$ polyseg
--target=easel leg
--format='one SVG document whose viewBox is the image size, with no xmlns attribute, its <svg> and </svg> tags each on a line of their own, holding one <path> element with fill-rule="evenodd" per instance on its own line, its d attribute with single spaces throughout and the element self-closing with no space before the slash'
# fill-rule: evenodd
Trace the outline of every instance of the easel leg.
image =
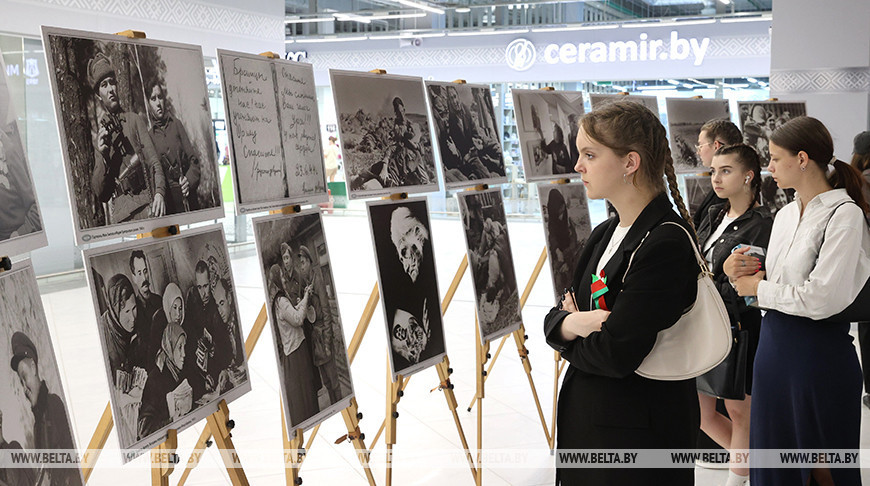
<svg viewBox="0 0 870 486">
<path fill-rule="evenodd" d="M 341 412 L 348 430 L 348 438 L 353 444 L 368 481 L 371 486 L 375 486 L 375 480 L 369 465 L 370 453 L 364 443 L 365 435 L 360 432 L 359 423 L 361 415 L 358 411 L 358 406 L 355 398 L 353 398 L 349 407 L 345 409 Z"/>
<path fill-rule="evenodd" d="M 177 456 L 175 452 L 177 448 L 177 432 L 174 428 L 168 431 L 166 441 L 154 448 L 151 453 L 152 465 L 151 463 L 152 481 L 152 486 L 169 486 L 169 477 L 174 469 L 174 465 L 177 461 Z"/>
<path fill-rule="evenodd" d="M 231 437 L 231 430 L 233 426 L 233 422 L 229 419 L 229 411 L 225 400 L 221 400 L 218 406 L 219 408 L 217 412 L 207 417 L 208 425 L 219 449 L 227 471 L 233 486 L 247 486 L 250 485 L 242 468 Z"/>
<path fill-rule="evenodd" d="M 403 393 L 400 387 L 403 378 L 399 374 L 395 383 L 392 379 L 392 374 L 388 363 L 387 369 L 386 418 L 386 431 L 385 438 L 387 453 L 385 464 L 386 464 L 385 481 L 387 486 L 392 486 L 392 458 L 393 446 L 396 442 L 396 420 L 399 415 L 397 409 L 397 405 Z"/>
<path fill-rule="evenodd" d="M 477 337 L 476 344 L 476 355 L 477 389 L 476 393 L 477 407 L 477 469 L 476 482 L 477 486 L 482 486 L 482 472 L 483 428 L 483 415 L 482 408 L 485 395 L 485 380 L 488 372 L 484 369 L 489 356 L 489 342 L 483 343 L 480 338 L 479 322 L 475 317 L 475 325 Z"/>
<path fill-rule="evenodd" d="M 197 466 L 202 455 L 206 448 L 212 444 L 211 437 L 212 439 L 211 427 L 207 426 L 201 433 L 182 474 L 177 486 L 183 486 L 186 482 L 193 469 Z M 267 310 L 265 304 L 261 308 L 252 328 L 245 341 L 245 346 L 246 356 L 250 357 L 268 320 Z"/>
<path fill-rule="evenodd" d="M 111 404 L 108 402 L 90 442 L 89 443 L 85 454 L 82 461 L 82 472 L 86 484 L 99 458 L 103 448 L 113 427 L 113 419 L 111 411 Z"/>
<path fill-rule="evenodd" d="M 473 478 L 477 483 L 477 471 L 474 460 L 471 454 L 457 410 L 458 406 L 453 389 L 453 385 L 450 381 L 449 377 L 452 371 L 449 365 L 449 359 L 446 355 L 442 362 L 435 366 L 441 380 L 440 390 L 444 393 L 445 399 L 452 415 L 458 432 L 463 449 L 465 452 Z"/>
<path fill-rule="evenodd" d="M 287 486 L 293 486 L 301 484 L 300 474 L 300 470 L 305 453 L 305 449 L 303 449 L 303 435 L 301 430 L 297 430 L 293 438 L 289 440 L 282 407 L 281 415 L 282 421 L 282 438 L 284 450 L 283 452 L 285 472 L 285 478 Z M 287 460 L 289 456 L 290 464 L 288 468 Z"/>
<path fill-rule="evenodd" d="M 527 339 L 524 327 L 521 325 L 519 329 L 513 333 L 517 348 L 518 353 L 526 373 L 546 439 L 552 448 L 554 432 L 551 432 L 548 428 L 540 402 L 531 372 L 532 370 L 530 361 L 528 358 L 528 351 L 524 344 Z M 547 253 L 545 247 L 541 254 L 520 298 L 520 310 L 524 307 L 547 259 Z M 490 373 L 493 368 L 503 346 L 508 336 L 505 336 L 500 344 L 498 349 L 487 370 L 484 380 L 488 379 Z M 473 408 L 476 398 L 472 400 L 468 410 L 469 412 Z M 554 418 L 553 423 L 555 423 L 555 407 L 554 410 Z"/>
<path fill-rule="evenodd" d="M 528 281 L 520 298 L 520 310 L 523 309 L 538 278 L 547 259 L 547 255 L 546 248 L 544 248 Z M 509 336 L 504 336 L 491 362 L 487 371 L 491 371 L 494 366 L 503 346 Z M 475 400 L 473 398 L 468 410 L 470 412 Z M 526 337 L 523 330 L 523 348 Z M 523 354 L 521 352 L 521 359 L 523 358 Z"/>
</svg>

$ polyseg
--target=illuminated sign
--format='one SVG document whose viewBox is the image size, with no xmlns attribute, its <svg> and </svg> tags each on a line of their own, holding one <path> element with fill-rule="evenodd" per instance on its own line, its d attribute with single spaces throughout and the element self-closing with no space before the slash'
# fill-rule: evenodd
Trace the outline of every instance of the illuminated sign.
<svg viewBox="0 0 870 486">
<path fill-rule="evenodd" d="M 629 40 L 605 42 L 564 43 L 562 44 L 550 43 L 543 50 L 542 61 L 550 65 L 561 64 L 571 64 L 664 61 L 692 61 L 694 66 L 701 66 L 710 44 L 710 38 L 680 38 L 678 31 L 671 31 L 667 47 L 664 39 L 650 39 L 648 34 L 640 33 L 637 40 Z M 516 39 L 506 47 L 506 57 L 509 67 L 519 71 L 528 70 L 535 63 L 536 47 L 527 39 Z"/>
</svg>

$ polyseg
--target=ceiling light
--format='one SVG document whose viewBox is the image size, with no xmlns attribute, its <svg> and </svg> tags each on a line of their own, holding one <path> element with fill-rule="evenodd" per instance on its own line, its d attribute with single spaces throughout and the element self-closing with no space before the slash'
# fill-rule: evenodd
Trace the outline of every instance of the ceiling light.
<svg viewBox="0 0 870 486">
<path fill-rule="evenodd" d="M 642 86 L 636 87 L 636 90 L 641 91 L 654 91 L 675 90 L 677 86 L 669 85 L 658 85 L 656 86 Z"/>
<path fill-rule="evenodd" d="M 438 14 L 444 14 L 445 12 L 443 9 L 431 6 L 425 3 L 419 2 L 412 0 L 393 0 L 400 4 L 412 7 L 421 9 L 427 11 Z"/>
<path fill-rule="evenodd" d="M 418 12 L 416 13 L 394 14 L 375 15 L 367 16 L 362 17 L 371 20 L 384 20 L 406 18 L 419 18 L 424 17 L 428 14 Z"/>
<path fill-rule="evenodd" d="M 317 38 L 313 38 L 297 39 L 296 42 L 299 43 L 314 43 L 337 42 L 342 42 L 357 41 L 366 40 L 368 36 L 353 36 L 351 37 L 337 37 Z"/>
<path fill-rule="evenodd" d="M 621 24 L 622 28 L 645 28 L 649 27 L 653 25 L 658 25 L 661 23 L 660 19 L 651 19 L 647 20 Z"/>
<path fill-rule="evenodd" d="M 335 21 L 334 17 L 330 16 L 331 17 L 322 17 L 300 18 L 295 18 L 285 19 L 285 24 L 307 23 L 322 22 L 326 22 Z"/>
<path fill-rule="evenodd" d="M 468 13 L 472 10 L 468 7 L 459 7 L 454 10 L 457 13 Z"/>
<path fill-rule="evenodd" d="M 719 21 L 721 23 L 726 23 L 749 22 L 766 21 L 770 21 L 772 17 L 768 15 L 766 16 L 758 16 L 738 17 L 734 17 L 720 18 Z"/>
<path fill-rule="evenodd" d="M 720 0 L 718 1 L 724 5 L 729 5 L 731 4 L 731 0 Z"/>
<path fill-rule="evenodd" d="M 524 27 L 523 29 L 512 29 L 496 30 L 474 31 L 458 31 L 454 32 L 452 31 L 448 33 L 448 36 L 475 36 L 490 35 L 513 34 L 526 33 L 530 30 Z"/>
<path fill-rule="evenodd" d="M 693 89 L 694 87 L 694 85 L 690 84 L 683 84 L 683 87 L 689 89 Z"/>
<path fill-rule="evenodd" d="M 752 77 L 745 78 L 751 83 L 758 83 L 758 81 L 757 79 Z"/>
<path fill-rule="evenodd" d="M 355 21 L 366 24 L 370 24 L 372 22 L 369 18 L 361 16 L 341 13 L 336 13 L 335 16 L 336 20 L 343 21 Z"/>
<path fill-rule="evenodd" d="M 666 81 L 670 84 L 674 85 L 678 85 L 681 83 L 678 81 L 673 79 L 669 79 Z"/>
<path fill-rule="evenodd" d="M 615 29 L 620 26 L 617 24 L 601 24 L 599 25 L 593 24 L 582 25 L 559 27 L 550 27 L 532 28 L 531 32 L 554 32 L 569 31 L 592 30 L 600 30 Z"/>
</svg>

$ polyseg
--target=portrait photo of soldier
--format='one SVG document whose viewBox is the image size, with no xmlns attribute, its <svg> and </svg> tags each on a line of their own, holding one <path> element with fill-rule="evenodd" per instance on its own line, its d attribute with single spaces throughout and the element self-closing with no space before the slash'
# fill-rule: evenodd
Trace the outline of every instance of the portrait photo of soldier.
<svg viewBox="0 0 870 486">
<path fill-rule="evenodd" d="M 216 144 L 202 68 L 202 52 L 198 47 L 45 27 L 43 31 L 73 212 L 77 237 L 82 242 L 124 233 L 123 227 L 137 233 L 162 225 L 203 221 L 217 216 L 222 203 L 216 165 Z M 122 228 L 111 233 L 98 230 L 109 226 Z"/>
</svg>

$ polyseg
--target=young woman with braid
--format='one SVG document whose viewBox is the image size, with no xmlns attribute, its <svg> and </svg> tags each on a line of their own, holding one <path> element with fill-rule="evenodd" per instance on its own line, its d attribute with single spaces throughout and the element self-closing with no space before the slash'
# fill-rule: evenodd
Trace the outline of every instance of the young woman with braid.
<svg viewBox="0 0 870 486">
<path fill-rule="evenodd" d="M 870 232 L 864 218 L 867 204 L 863 196 L 861 175 L 856 169 L 833 156 L 834 145 L 830 133 L 819 120 L 803 116 L 789 120 L 770 135 L 770 170 L 779 187 L 796 189 L 797 198 L 777 212 L 770 238 L 764 272 L 757 272 L 748 256 L 735 252 L 724 262 L 725 273 L 734 279 L 739 296 L 757 296 L 758 305 L 767 311 L 762 320 L 760 340 L 754 368 L 750 442 L 752 451 L 750 476 L 752 485 L 861 485 L 860 468 L 829 467 L 822 463 L 802 468 L 774 468 L 757 462 L 756 450 L 859 450 L 861 413 L 861 371 L 850 331 L 850 323 L 835 317 L 854 301 L 870 275 Z"/>
<path fill-rule="evenodd" d="M 754 148 L 744 144 L 720 147 L 711 158 L 711 180 L 715 195 L 726 202 L 711 206 L 701 220 L 698 230 L 698 241 L 729 314 L 732 326 L 747 330 L 749 337 L 746 373 L 745 400 L 723 400 L 729 416 L 718 413 L 716 409 L 716 398 L 700 393 L 701 427 L 705 433 L 723 448 L 733 450 L 749 450 L 751 391 L 753 362 L 759 339 L 761 320 L 761 313 L 759 308 L 747 306 L 744 298 L 737 295 L 723 269 L 723 264 L 738 244 L 767 248 L 773 220 L 768 208 L 760 205 L 761 169 L 759 157 Z M 725 486 L 743 486 L 748 479 L 749 470 L 746 464 L 733 463 Z M 760 270 L 759 262 L 755 267 Z"/>
<path fill-rule="evenodd" d="M 693 242 L 685 232 L 693 233 L 687 210 L 678 189 L 665 129 L 656 115 L 639 103 L 621 100 L 591 112 L 581 120 L 576 142 L 580 156 L 574 169 L 581 174 L 589 199 L 607 199 L 619 214 L 598 226 L 591 234 L 578 261 L 571 290 L 566 293 L 560 305 L 549 312 L 544 323 L 545 340 L 570 363 L 560 390 L 557 421 L 557 449 L 614 449 L 694 449 L 700 420 L 695 380 L 655 381 L 634 373 L 654 346 L 659 331 L 673 326 L 696 297 L 698 269 Z M 566 463 L 557 465 L 557 484 L 571 485 L 636 484 L 690 485 L 695 482 L 692 468 L 578 468 Z M 671 195 L 683 217 L 673 210 L 665 188 L 665 175 Z M 637 248 L 629 273 L 625 274 L 631 256 Z"/>
</svg>

